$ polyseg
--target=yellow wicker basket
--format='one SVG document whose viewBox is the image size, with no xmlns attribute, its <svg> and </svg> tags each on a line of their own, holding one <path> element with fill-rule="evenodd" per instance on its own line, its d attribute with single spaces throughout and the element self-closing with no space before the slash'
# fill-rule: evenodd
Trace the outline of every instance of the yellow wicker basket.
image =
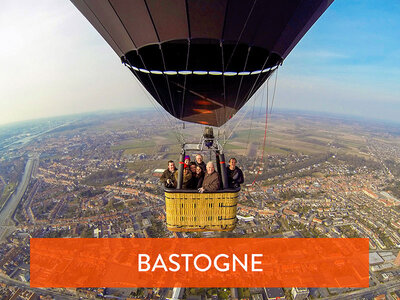
<svg viewBox="0 0 400 300">
<path fill-rule="evenodd" d="M 176 191 L 170 190 L 165 192 L 167 227 L 170 231 L 178 231 L 182 232 L 195 231 L 230 231 L 234 229 L 237 221 L 236 214 L 237 210 L 238 192 L 234 190 L 228 192 L 222 191 L 214 193 L 200 193 L 181 191 Z"/>
</svg>

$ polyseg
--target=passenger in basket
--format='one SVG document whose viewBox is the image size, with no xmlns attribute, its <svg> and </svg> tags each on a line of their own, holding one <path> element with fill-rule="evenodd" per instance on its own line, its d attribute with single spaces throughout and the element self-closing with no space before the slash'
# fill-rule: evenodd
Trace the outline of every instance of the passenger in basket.
<svg viewBox="0 0 400 300">
<path fill-rule="evenodd" d="M 206 166 L 207 172 L 204 177 L 203 183 L 201 188 L 199 188 L 199 192 L 201 193 L 206 192 L 212 192 L 217 191 L 220 187 L 220 182 L 219 175 L 215 170 L 215 169 L 214 165 L 212 161 L 208 162 Z"/>
<path fill-rule="evenodd" d="M 184 159 L 184 164 L 188 165 L 189 167 L 190 160 L 190 156 L 188 155 L 186 155 Z"/>
<path fill-rule="evenodd" d="M 195 173 L 192 177 L 192 188 L 194 189 L 198 189 L 202 187 L 204 178 L 204 173 L 201 167 L 200 166 L 196 166 Z"/>
<path fill-rule="evenodd" d="M 198 167 L 199 165 L 205 174 L 206 171 L 206 165 L 203 160 L 203 156 L 201 154 L 197 154 L 195 158 L 196 161 L 195 162 Z"/>
<path fill-rule="evenodd" d="M 239 188 L 241 183 L 242 185 L 244 181 L 243 171 L 242 173 L 241 169 L 236 166 L 237 161 L 236 158 L 231 158 L 229 161 L 229 165 L 227 168 L 228 184 L 230 188 Z"/>
<path fill-rule="evenodd" d="M 196 163 L 194 162 L 190 162 L 189 164 L 189 168 L 192 174 L 192 176 L 196 174 Z"/>
<path fill-rule="evenodd" d="M 173 188 L 176 186 L 175 179 L 175 173 L 177 173 L 177 170 L 175 166 L 174 161 L 170 160 L 169 162 L 168 160 L 168 167 L 163 173 L 160 179 L 166 188 Z"/>
<path fill-rule="evenodd" d="M 183 176 L 182 189 L 189 189 L 191 186 L 192 177 L 192 173 L 190 172 L 189 167 L 187 164 L 184 164 Z M 175 188 L 176 188 L 178 180 L 178 176 L 179 172 L 176 172 L 174 176 L 175 176 Z"/>
</svg>

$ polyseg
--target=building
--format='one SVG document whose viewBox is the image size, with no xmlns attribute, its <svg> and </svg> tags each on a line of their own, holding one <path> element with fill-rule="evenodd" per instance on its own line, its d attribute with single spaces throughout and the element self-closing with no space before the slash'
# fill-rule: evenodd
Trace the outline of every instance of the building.
<svg viewBox="0 0 400 300">
<path fill-rule="evenodd" d="M 14 300 L 39 300 L 39 295 L 36 294 L 36 293 L 29 291 L 25 291 L 18 288 L 13 295 L 9 298 L 7 299 Z"/>
<path fill-rule="evenodd" d="M 378 199 L 378 195 L 377 195 L 371 191 L 366 189 L 363 189 L 363 192 L 368 196 L 374 199 Z"/>
<path fill-rule="evenodd" d="M 292 288 L 292 290 L 291 292 L 294 300 L 300 300 L 307 299 L 309 292 L 308 288 Z"/>
<path fill-rule="evenodd" d="M 102 231 L 98 228 L 95 228 L 94 231 L 94 238 L 100 238 L 101 232 Z"/>
<path fill-rule="evenodd" d="M 244 217 L 246 216 L 237 215 L 237 219 L 240 220 L 244 220 L 245 222 L 249 222 L 255 219 L 254 218 L 253 216 Z"/>
<path fill-rule="evenodd" d="M 369 262 L 371 266 L 374 265 L 383 263 L 385 261 L 378 255 L 379 254 L 375 252 L 371 252 L 370 254 L 369 252 Z"/>
<path fill-rule="evenodd" d="M 376 265 L 372 266 L 371 269 L 374 272 L 380 271 L 391 268 L 394 266 L 390 263 L 383 263 L 385 264 Z"/>
<path fill-rule="evenodd" d="M 392 252 L 380 252 L 378 253 L 385 262 L 395 261 L 396 260 L 396 256 L 394 256 Z"/>
<path fill-rule="evenodd" d="M 156 169 L 154 170 L 152 175 L 156 177 L 161 177 L 163 173 L 165 170 L 166 169 Z"/>
<path fill-rule="evenodd" d="M 238 289 L 236 288 L 231 288 L 231 299 L 236 300 L 240 299 L 239 298 Z"/>
<path fill-rule="evenodd" d="M 286 299 L 285 296 L 284 292 L 282 288 L 264 288 L 264 292 L 267 300 L 285 299 Z"/>
<path fill-rule="evenodd" d="M 172 297 L 168 299 L 174 300 L 183 299 L 184 294 L 185 290 L 185 288 L 173 288 Z"/>
</svg>

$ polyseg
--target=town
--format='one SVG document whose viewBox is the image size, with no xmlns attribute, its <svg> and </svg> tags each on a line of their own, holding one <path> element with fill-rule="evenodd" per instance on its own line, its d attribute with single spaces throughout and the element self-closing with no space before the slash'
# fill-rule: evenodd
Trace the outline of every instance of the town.
<svg viewBox="0 0 400 300">
<path fill-rule="evenodd" d="M 123 114 L 86 117 L 82 120 L 60 124 L 21 146 L 3 150 L 0 172 L 1 209 L 0 254 L 0 294 L 2 298 L 37 299 L 111 298 L 183 299 L 306 299 L 400 299 L 400 185 L 398 180 L 400 173 L 400 136 L 395 133 L 384 135 L 360 123 L 338 126 L 335 120 L 317 120 L 304 116 L 291 116 L 290 122 L 285 114 L 276 114 L 270 129 L 264 160 L 260 161 L 262 149 L 259 139 L 262 123 L 245 124 L 226 146 L 228 156 L 236 157 L 246 179 L 240 193 L 237 214 L 237 227 L 231 232 L 171 232 L 166 229 L 163 187 L 159 179 L 169 160 L 179 160 L 179 146 L 172 133 L 153 112 L 132 112 Z M 29 240 L 33 238 L 72 237 L 111 238 L 145 238 L 149 237 L 190 238 L 202 237 L 327 238 L 368 238 L 370 246 L 370 287 L 365 289 L 343 288 L 275 288 L 249 289 L 224 288 L 216 289 L 162 289 L 156 288 L 128 289 L 30 289 L 29 284 Z M 199 132 L 193 125 L 184 129 L 190 132 L 186 138 L 196 139 Z M 209 154 L 203 153 L 207 161 Z"/>
</svg>

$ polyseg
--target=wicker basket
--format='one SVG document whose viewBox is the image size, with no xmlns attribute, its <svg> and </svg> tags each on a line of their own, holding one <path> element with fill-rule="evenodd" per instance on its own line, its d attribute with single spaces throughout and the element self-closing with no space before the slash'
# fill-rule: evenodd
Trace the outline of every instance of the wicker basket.
<svg viewBox="0 0 400 300">
<path fill-rule="evenodd" d="M 166 210 L 167 220 L 167 228 L 171 231 L 178 231 L 182 232 L 195 231 L 232 231 L 236 226 L 237 218 L 236 218 L 238 195 L 238 191 L 227 192 L 223 191 L 212 193 L 200 193 L 177 191 L 165 191 Z"/>
</svg>

